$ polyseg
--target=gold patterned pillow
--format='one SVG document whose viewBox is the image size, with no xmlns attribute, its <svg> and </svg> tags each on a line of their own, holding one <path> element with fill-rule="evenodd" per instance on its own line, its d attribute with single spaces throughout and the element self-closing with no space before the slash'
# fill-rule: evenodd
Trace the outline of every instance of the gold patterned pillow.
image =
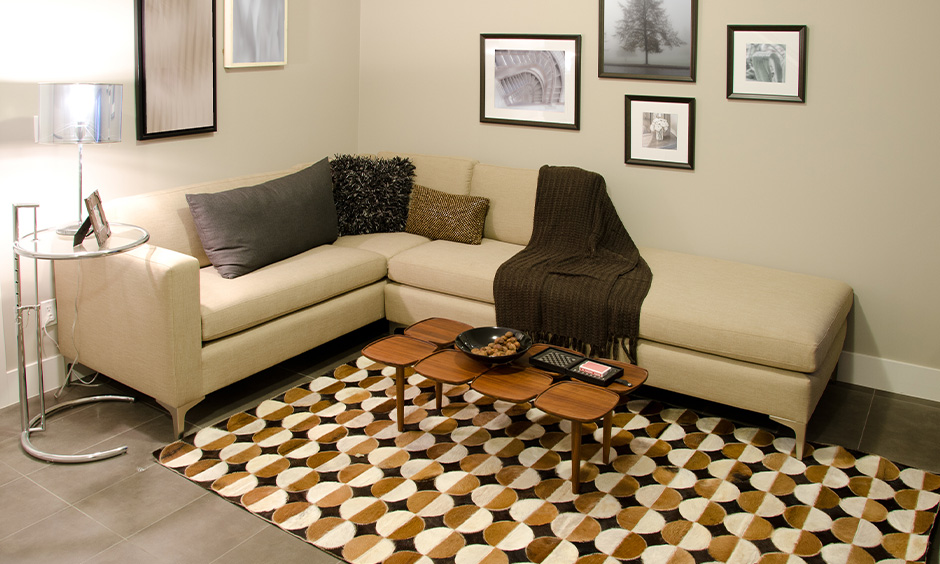
<svg viewBox="0 0 940 564">
<path fill-rule="evenodd" d="M 405 231 L 409 233 L 420 235 L 433 239 L 440 239 L 477 245 L 481 243 L 484 224 L 489 205 L 488 198 L 446 193 L 415 184 L 411 196 Z"/>
</svg>

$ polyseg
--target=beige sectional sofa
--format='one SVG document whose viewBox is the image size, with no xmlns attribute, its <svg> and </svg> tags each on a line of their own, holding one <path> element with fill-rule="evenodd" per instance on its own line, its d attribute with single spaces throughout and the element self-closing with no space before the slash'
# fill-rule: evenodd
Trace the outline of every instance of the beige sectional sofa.
<svg viewBox="0 0 940 564">
<path fill-rule="evenodd" d="M 123 254 L 89 261 L 65 261 L 55 263 L 61 352 L 65 355 L 153 397 L 172 413 L 176 432 L 182 433 L 184 413 L 206 394 L 382 317 L 395 324 L 408 324 L 432 316 L 455 318 L 473 325 L 495 324 L 492 281 L 499 265 L 524 247 L 531 233 L 538 171 L 485 165 L 471 159 L 381 152 L 379 157 L 408 156 L 416 166 L 415 183 L 444 192 L 487 197 L 490 203 L 480 246 L 433 239 L 402 232 L 347 236 L 230 281 L 219 277 L 202 250 L 185 199 L 186 193 L 219 191 L 256 184 L 300 169 L 209 183 L 116 200 L 108 204 L 109 220 L 141 225 L 151 232 L 150 244 Z M 795 430 L 795 454 L 802 456 L 806 426 L 841 353 L 854 292 L 847 284 L 833 280 L 640 246 L 640 250 L 653 272 L 652 288 L 642 308 L 638 360 L 649 372 L 648 385 L 762 413 Z M 73 311 L 79 312 L 77 330 L 72 334 Z M 642 233 L 631 233 L 641 243 Z"/>
</svg>

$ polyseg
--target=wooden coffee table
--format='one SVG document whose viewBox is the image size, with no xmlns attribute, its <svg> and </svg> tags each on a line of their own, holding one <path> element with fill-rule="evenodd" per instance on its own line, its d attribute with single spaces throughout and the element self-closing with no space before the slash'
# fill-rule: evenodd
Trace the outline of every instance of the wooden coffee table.
<svg viewBox="0 0 940 564">
<path fill-rule="evenodd" d="M 572 467 L 572 493 L 579 494 L 580 474 L 580 454 L 582 425 L 603 418 L 603 463 L 609 463 L 609 456 L 613 410 L 620 401 L 620 395 L 606 388 L 577 381 L 564 381 L 552 386 L 536 398 L 534 405 L 543 412 L 571 421 Z"/>
<path fill-rule="evenodd" d="M 535 368 L 511 364 L 496 365 L 472 381 L 471 387 L 481 394 L 501 400 L 518 404 L 530 401 L 549 388 L 553 382 L 552 375 Z"/>
<path fill-rule="evenodd" d="M 443 384 L 460 385 L 468 383 L 490 369 L 490 366 L 477 361 L 457 349 L 443 349 L 436 352 L 416 363 L 414 367 L 416 372 L 435 382 L 436 407 L 439 412 L 442 407 Z"/>
<path fill-rule="evenodd" d="M 405 368 L 411 366 L 433 353 L 438 348 L 434 344 L 407 336 L 395 334 L 381 338 L 367 345 L 362 351 L 363 356 L 373 361 L 391 366 L 396 369 L 396 401 L 398 428 L 400 432 L 404 432 L 404 400 Z"/>
<path fill-rule="evenodd" d="M 446 348 L 452 346 L 457 336 L 461 333 L 473 328 L 471 325 L 461 322 L 444 318 L 435 317 L 426 319 L 415 323 L 404 329 L 404 335 L 414 338 L 433 343 L 439 348 Z"/>
</svg>

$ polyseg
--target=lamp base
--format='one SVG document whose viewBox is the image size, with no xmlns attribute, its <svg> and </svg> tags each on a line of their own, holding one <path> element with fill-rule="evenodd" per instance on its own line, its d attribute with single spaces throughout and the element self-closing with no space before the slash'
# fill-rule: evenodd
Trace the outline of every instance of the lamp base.
<svg viewBox="0 0 940 564">
<path fill-rule="evenodd" d="M 78 231 L 81 226 L 81 223 L 76 222 L 65 225 L 60 226 L 56 228 L 56 233 L 59 235 L 73 237 Z"/>
</svg>

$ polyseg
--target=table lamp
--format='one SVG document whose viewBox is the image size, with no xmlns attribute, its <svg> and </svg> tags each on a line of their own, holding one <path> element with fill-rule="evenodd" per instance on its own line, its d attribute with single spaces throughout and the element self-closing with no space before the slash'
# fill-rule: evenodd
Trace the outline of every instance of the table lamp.
<svg viewBox="0 0 940 564">
<path fill-rule="evenodd" d="M 57 232 L 63 235 L 74 235 L 82 223 L 84 206 L 82 187 L 82 146 L 87 143 L 106 143 L 119 142 L 121 138 L 122 108 L 122 84 L 78 84 L 42 83 L 40 87 L 39 130 L 38 142 L 45 144 L 78 144 L 78 223 L 60 227 Z"/>
</svg>

